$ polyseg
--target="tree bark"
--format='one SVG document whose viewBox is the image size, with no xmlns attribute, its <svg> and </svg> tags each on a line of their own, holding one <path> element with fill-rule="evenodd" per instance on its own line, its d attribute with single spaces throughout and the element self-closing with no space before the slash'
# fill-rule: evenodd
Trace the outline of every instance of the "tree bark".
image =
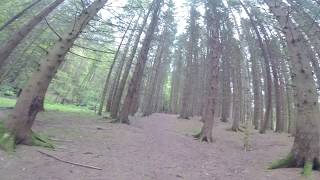
<svg viewBox="0 0 320 180">
<path fill-rule="evenodd" d="M 252 15 L 244 4 L 239 0 L 239 1 L 241 4 L 246 13 L 249 17 L 251 24 L 256 35 L 258 39 L 259 45 L 261 49 L 263 58 L 265 62 L 266 76 L 267 87 L 265 95 L 266 111 L 265 110 L 264 120 L 261 124 L 260 133 L 265 133 L 269 122 L 270 122 L 270 115 L 272 104 L 272 82 L 271 77 L 270 62 L 270 58 L 268 55 L 267 50 L 264 44 L 257 25 L 256 21 L 254 20 Z"/>
<path fill-rule="evenodd" d="M 118 119 L 121 123 L 124 123 L 129 124 L 129 119 L 128 117 L 130 112 L 130 108 L 136 104 L 133 104 L 134 98 L 138 95 L 140 88 L 143 74 L 146 62 L 148 58 L 147 56 L 150 48 L 151 40 L 152 42 L 154 32 L 158 23 L 158 19 L 159 13 L 161 8 L 162 0 L 155 0 L 154 4 L 154 8 L 151 21 L 149 26 L 139 54 L 138 57 L 136 66 L 132 76 L 132 78 L 129 85 L 127 94 L 124 101 L 124 104 L 120 112 Z"/>
<path fill-rule="evenodd" d="M 188 119 L 192 114 L 192 79 L 192 70 L 193 54 L 195 46 L 196 21 L 196 13 L 197 13 L 194 2 L 192 2 L 190 13 L 190 18 L 189 37 L 188 48 L 187 52 L 186 63 L 186 69 L 184 77 L 184 85 L 182 97 L 182 103 L 181 110 L 179 118 Z"/>
<path fill-rule="evenodd" d="M 219 61 L 221 54 L 221 43 L 219 39 L 220 29 L 220 18 L 217 12 L 218 5 L 221 5 L 221 1 L 215 3 L 209 0 L 206 2 L 207 10 L 206 15 L 207 25 L 208 35 L 209 33 L 208 40 L 208 60 L 210 66 L 209 77 L 209 82 L 210 86 L 207 100 L 204 113 L 202 119 L 204 123 L 202 127 L 201 131 L 199 135 L 200 141 L 204 141 L 211 142 L 213 141 L 212 133 L 214 121 L 216 100 L 218 91 L 217 87 L 218 81 L 219 65 Z"/>
<path fill-rule="evenodd" d="M 126 58 L 129 51 L 132 39 L 134 35 L 136 29 L 139 23 L 139 22 L 141 15 L 142 14 L 140 14 L 132 30 L 126 43 L 125 49 L 124 49 L 121 57 L 119 63 L 114 82 L 112 84 L 113 88 L 111 89 L 113 90 L 109 92 L 109 96 L 107 101 L 106 110 L 110 111 L 112 106 L 112 104 L 115 100 L 116 93 L 118 89 L 121 76 L 123 68 L 125 64 Z"/>
<path fill-rule="evenodd" d="M 115 94 L 115 97 L 112 104 L 110 112 L 112 118 L 117 118 L 121 101 L 121 100 L 124 90 L 126 84 L 130 71 L 133 61 L 135 55 L 140 41 L 140 38 L 147 23 L 148 18 L 153 6 L 151 5 L 147 13 L 144 18 L 144 20 L 139 30 L 138 35 L 137 35 L 129 57 L 125 67 L 124 73 L 123 74 L 118 88 Z"/>
<path fill-rule="evenodd" d="M 58 40 L 55 44 L 48 52 L 45 59 L 38 68 L 32 75 L 29 81 L 21 93 L 20 97 L 18 99 L 13 111 L 5 123 L 5 127 L 9 130 L 14 138 L 16 143 L 19 144 L 19 143 L 32 145 L 33 141 L 32 136 L 32 132 L 31 128 L 33 124 L 40 107 L 40 103 L 44 98 L 44 94 L 53 78 L 56 73 L 59 66 L 64 60 L 64 58 L 76 39 L 88 23 L 97 13 L 104 5 L 108 0 L 98 0 L 93 3 L 79 15 L 76 19 L 75 23 L 71 26 L 61 35 L 61 39 Z"/>
<path fill-rule="evenodd" d="M 302 33 L 298 30 L 296 26 L 288 15 L 290 12 L 290 8 L 286 6 L 286 4 L 278 0 L 263 1 L 268 5 L 271 12 L 276 18 L 286 38 L 290 59 L 292 66 L 292 82 L 294 86 L 294 91 L 295 105 L 298 111 L 297 117 L 296 132 L 293 146 L 291 150 L 288 163 L 275 166 L 272 168 L 287 167 L 298 167 L 305 166 L 305 173 L 312 170 L 313 165 L 319 165 L 320 150 L 319 131 L 319 120 L 318 122 L 319 112 L 318 97 L 315 82 L 313 78 L 312 69 L 307 51 L 305 51 L 305 46 Z"/>
<path fill-rule="evenodd" d="M 99 107 L 98 111 L 98 115 L 101 115 L 102 113 L 103 108 L 107 93 L 110 79 L 111 77 L 112 71 L 116 61 L 118 58 L 118 54 L 119 56 L 120 49 L 122 45 L 128 30 L 129 30 L 130 27 L 133 19 L 132 18 L 124 33 L 122 37 L 119 45 L 118 46 L 117 50 L 115 54 L 112 62 L 108 70 L 108 72 L 104 86 L 101 96 L 100 104 Z M 106 111 L 108 111 L 107 108 Z"/>
</svg>

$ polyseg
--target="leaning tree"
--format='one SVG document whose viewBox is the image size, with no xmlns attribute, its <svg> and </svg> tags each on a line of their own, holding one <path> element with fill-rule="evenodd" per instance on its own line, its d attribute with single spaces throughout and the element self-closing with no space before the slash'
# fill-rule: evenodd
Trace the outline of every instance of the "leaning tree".
<svg viewBox="0 0 320 180">
<path fill-rule="evenodd" d="M 24 89 L 22 91 L 12 112 L 4 123 L 0 127 L 0 147 L 8 151 L 13 150 L 16 144 L 37 145 L 49 147 L 52 147 L 52 145 L 35 133 L 31 129 L 37 114 L 41 109 L 44 97 L 50 83 L 57 72 L 57 70 L 64 61 L 67 54 L 77 38 L 91 19 L 93 19 L 100 9 L 106 4 L 107 0 L 96 0 L 89 6 L 84 8 L 82 12 L 76 17 L 74 23 L 70 25 L 70 27 L 66 29 L 64 33 L 60 35 L 55 32 L 59 38 L 52 48 L 48 51 L 44 61 L 39 66 L 30 78 Z"/>
</svg>

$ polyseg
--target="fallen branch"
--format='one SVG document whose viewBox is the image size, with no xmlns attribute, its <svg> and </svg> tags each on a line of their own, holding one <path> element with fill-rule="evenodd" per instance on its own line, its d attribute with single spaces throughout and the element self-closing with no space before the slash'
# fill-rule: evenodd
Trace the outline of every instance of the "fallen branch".
<svg viewBox="0 0 320 180">
<path fill-rule="evenodd" d="M 74 142 L 71 140 L 66 140 L 54 138 L 50 138 L 48 139 L 54 141 L 67 142 Z"/>
<path fill-rule="evenodd" d="M 39 150 L 37 150 L 38 152 L 48 157 L 55 159 L 55 160 L 69 164 L 78 166 L 92 169 L 101 170 L 102 170 L 102 168 L 91 166 L 82 164 L 69 161 L 64 160 L 52 155 L 46 153 Z"/>
</svg>

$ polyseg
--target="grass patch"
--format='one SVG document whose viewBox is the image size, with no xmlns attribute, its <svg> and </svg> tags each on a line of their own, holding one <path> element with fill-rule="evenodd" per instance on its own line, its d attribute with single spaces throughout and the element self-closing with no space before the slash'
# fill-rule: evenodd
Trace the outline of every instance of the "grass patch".
<svg viewBox="0 0 320 180">
<path fill-rule="evenodd" d="M 15 105 L 16 101 L 16 99 L 1 97 L 0 98 L 0 107 L 13 107 Z"/>
<path fill-rule="evenodd" d="M 45 105 L 45 109 L 51 111 L 69 112 L 78 113 L 84 113 L 91 114 L 95 113 L 93 111 L 88 109 L 85 107 L 78 106 L 69 104 L 58 104 L 46 101 L 44 107 Z M 0 97 L 0 107 L 12 107 L 15 105 L 16 101 L 16 99 L 3 97 Z"/>
</svg>

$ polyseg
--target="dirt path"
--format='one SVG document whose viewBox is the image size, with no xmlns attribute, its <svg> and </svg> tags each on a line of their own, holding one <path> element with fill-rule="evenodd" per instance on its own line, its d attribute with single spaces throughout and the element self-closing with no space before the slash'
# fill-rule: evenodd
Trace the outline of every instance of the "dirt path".
<svg viewBox="0 0 320 180">
<path fill-rule="evenodd" d="M 176 115 L 157 114 L 144 118 L 133 118 L 131 126 L 108 123 L 104 120 L 93 116 L 84 117 L 76 114 L 65 114 L 53 112 L 48 112 L 40 115 L 35 125 L 35 130 L 45 133 L 56 140 L 57 149 L 53 151 L 35 147 L 19 146 L 16 153 L 8 155 L 0 151 L 0 180 L 134 180 L 173 180 L 177 179 L 198 180 L 266 180 L 270 179 L 277 180 L 290 180 L 301 179 L 299 173 L 302 169 L 294 169 L 266 170 L 267 166 L 275 159 L 285 156 L 290 148 L 292 140 L 287 134 L 268 133 L 267 135 L 261 135 L 254 131 L 250 138 L 252 150 L 244 153 L 242 135 L 225 130 L 231 125 L 217 122 L 214 131 L 215 143 L 209 144 L 196 141 L 192 139 L 191 134 L 196 133 L 201 127 L 198 119 L 188 120 L 177 119 Z M 59 157 L 66 160 L 104 168 L 100 171 L 66 164 L 40 154 L 37 149 Z M 315 179 L 320 179 L 320 173 L 314 172 Z"/>
</svg>

